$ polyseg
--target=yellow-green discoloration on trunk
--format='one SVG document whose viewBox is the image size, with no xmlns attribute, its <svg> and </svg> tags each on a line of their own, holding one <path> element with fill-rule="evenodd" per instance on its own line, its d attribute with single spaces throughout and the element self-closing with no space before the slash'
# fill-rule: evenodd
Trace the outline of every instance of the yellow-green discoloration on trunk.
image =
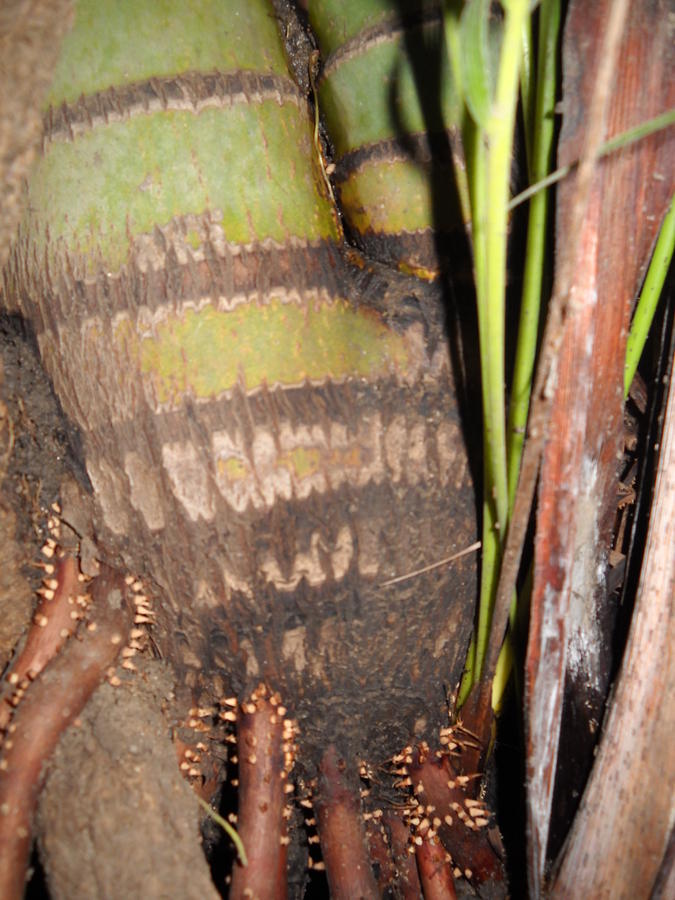
<svg viewBox="0 0 675 900">
<path fill-rule="evenodd" d="M 431 204 L 429 171 L 409 161 L 402 160 L 388 163 L 367 163 L 345 181 L 340 190 L 342 206 L 351 223 L 362 233 L 371 230 L 377 233 L 395 234 L 399 232 L 419 230 L 433 227 L 434 223 Z M 391 192 L 391 183 L 397 184 L 397 192 Z"/>
<path fill-rule="evenodd" d="M 58 244 L 86 261 L 86 274 L 94 274 L 99 263 L 114 273 L 126 262 L 133 239 L 168 224 L 176 216 L 222 210 L 223 240 L 233 243 L 248 243 L 270 238 L 284 244 L 291 236 L 308 239 L 337 238 L 332 208 L 321 194 L 306 117 L 297 106 L 270 101 L 260 104 L 240 104 L 227 109 L 204 109 L 199 115 L 186 111 L 165 111 L 136 117 L 83 133 L 74 143 L 54 141 L 36 168 L 30 190 L 31 227 L 42 259 L 47 228 L 51 247 L 58 251 Z"/>
<path fill-rule="evenodd" d="M 406 336 L 388 328 L 372 313 L 355 310 L 341 299 L 331 303 L 296 305 L 273 298 L 265 305 L 243 305 L 226 312 L 208 306 L 200 310 L 188 308 L 181 314 L 167 313 L 148 336 L 139 336 L 126 318 L 120 320 L 114 331 L 114 340 L 138 366 L 148 391 L 160 408 L 177 408 L 185 396 L 206 399 L 215 398 L 239 384 L 247 393 L 262 387 L 300 385 L 306 380 L 317 383 L 355 378 L 374 378 L 396 374 L 403 377 L 414 362 Z"/>
<path fill-rule="evenodd" d="M 234 71 L 242 69 L 286 74 L 286 66 L 272 7 L 260 2 L 248 2 L 234 7 L 228 2 L 215 3 L 211 0 L 192 0 L 187 9 L 184 0 L 78 0 L 74 28 L 64 41 L 61 58 L 46 105 L 77 101 L 79 96 L 160 76 L 173 75 L 188 71 Z"/>
</svg>

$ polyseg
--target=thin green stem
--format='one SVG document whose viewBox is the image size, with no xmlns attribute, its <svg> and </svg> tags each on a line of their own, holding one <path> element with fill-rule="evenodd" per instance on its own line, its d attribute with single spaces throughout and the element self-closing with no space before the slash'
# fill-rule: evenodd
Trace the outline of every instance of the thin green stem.
<svg viewBox="0 0 675 900">
<path fill-rule="evenodd" d="M 524 24 L 527 19 L 529 3 L 525 0 L 511 0 L 507 7 L 495 96 L 486 130 L 488 150 L 487 159 L 487 187 L 489 199 L 485 232 L 487 267 L 487 297 L 485 305 L 487 342 L 489 349 L 486 430 L 488 438 L 488 457 L 492 479 L 491 499 L 495 502 L 500 538 L 505 534 L 508 518 L 508 503 L 504 401 L 505 315 L 506 267 L 510 167 L 518 92 L 518 80 L 521 55 L 521 38 Z"/>
<path fill-rule="evenodd" d="M 673 197 L 668 211 L 663 221 L 633 318 L 627 342 L 624 378 L 624 398 L 627 396 L 639 362 L 662 290 L 675 247 L 675 197 Z"/>
<path fill-rule="evenodd" d="M 544 278 L 549 193 L 543 191 L 533 196 L 530 202 L 522 298 L 507 430 L 508 440 L 507 448 L 509 503 L 509 516 L 513 508 L 528 416 L 539 329 Z M 560 15 L 560 0 L 544 0 L 540 6 L 537 61 L 536 94 L 531 122 L 532 134 L 530 165 L 530 179 L 535 180 L 544 178 L 550 167 L 554 140 L 554 109 L 556 94 L 556 65 Z M 495 711 L 500 710 L 514 660 L 513 642 L 508 633 L 498 660 L 492 691 L 492 704 Z M 512 627 L 516 619 L 519 599 L 514 589 L 510 618 Z"/>
<path fill-rule="evenodd" d="M 479 328 L 479 348 L 481 364 L 484 412 L 484 424 L 486 412 L 485 387 L 488 377 L 485 370 L 489 352 L 486 329 L 482 326 L 488 313 L 485 307 L 487 265 L 484 227 L 485 221 L 484 211 L 488 201 L 486 177 L 486 151 L 482 130 L 470 119 L 467 123 L 465 142 L 467 154 L 473 225 L 474 274 Z M 483 656 L 479 660 L 477 649 L 482 640 L 484 647 L 489 627 L 489 617 L 494 596 L 494 583 L 497 564 L 498 544 L 495 540 L 495 524 L 494 505 L 486 501 L 483 505 L 483 534 L 481 564 L 481 583 L 478 613 L 477 639 L 466 679 L 467 693 L 479 677 Z M 486 453 L 484 457 L 484 482 L 486 486 L 492 481 Z M 490 438 L 485 427 L 483 437 L 485 448 Z"/>
<path fill-rule="evenodd" d="M 207 802 L 197 795 L 195 795 L 197 800 L 209 817 L 213 819 L 228 835 L 235 846 L 242 866 L 246 867 L 248 864 L 248 860 L 242 840 L 234 828 L 207 803 Z"/>
<path fill-rule="evenodd" d="M 516 349 L 512 390 L 509 410 L 507 455 L 508 459 L 509 512 L 513 505 L 517 483 L 530 399 L 540 320 L 541 297 L 543 286 L 549 197 L 547 191 L 541 191 L 530 200 L 527 241 L 518 337 Z M 531 173 L 534 180 L 544 178 L 550 167 L 554 138 L 554 111 L 556 92 L 556 57 L 560 20 L 560 0 L 544 0 L 539 11 L 539 36 L 535 107 L 533 122 L 533 154 L 531 162 Z"/>
<path fill-rule="evenodd" d="M 478 208 L 485 225 L 481 231 L 485 245 L 483 255 L 486 265 L 485 275 L 477 286 L 483 401 L 485 465 L 483 551 L 480 600 L 474 676 L 480 679 L 488 644 L 502 542 L 508 523 L 508 494 L 506 452 L 506 427 L 504 403 L 506 263 L 510 166 L 517 103 L 522 31 L 529 12 L 527 0 L 513 0 L 507 5 L 495 94 L 485 129 L 486 153 L 486 189 L 489 202 Z M 478 220 L 474 216 L 474 229 Z"/>
<path fill-rule="evenodd" d="M 457 108 L 464 109 L 464 90 L 461 61 L 460 18 L 464 0 L 448 0 L 445 6 L 444 21 L 444 33 L 452 81 L 456 96 Z M 460 204 L 463 221 L 467 227 L 471 220 L 472 216 L 469 185 L 468 180 L 466 155 L 460 147 L 453 147 L 455 181 Z"/>
</svg>

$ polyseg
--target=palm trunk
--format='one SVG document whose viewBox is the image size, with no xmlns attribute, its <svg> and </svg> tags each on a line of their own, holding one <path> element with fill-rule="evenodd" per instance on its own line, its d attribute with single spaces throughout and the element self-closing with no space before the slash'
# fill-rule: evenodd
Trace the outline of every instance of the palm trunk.
<svg viewBox="0 0 675 900">
<path fill-rule="evenodd" d="M 260 681 L 280 694 L 299 724 L 297 773 L 310 780 L 329 745 L 353 764 L 356 758 L 381 762 L 412 740 L 437 741 L 437 728 L 447 722 L 446 685 L 453 691 L 461 674 L 473 616 L 475 557 L 433 566 L 471 544 L 476 533 L 474 497 L 437 287 L 406 274 L 386 274 L 343 250 L 338 215 L 329 193 L 306 97 L 290 77 L 272 9 L 260 1 L 177 8 L 160 20 L 156 4 L 78 3 L 47 102 L 43 151 L 30 180 L 27 208 L 5 277 L 5 294 L 34 328 L 43 361 L 68 419 L 79 431 L 95 504 L 95 536 L 100 556 L 146 577 L 153 589 L 157 619 L 153 640 L 202 707 L 219 699 L 220 688 L 243 699 Z M 403 269 L 432 277 L 439 267 L 430 202 L 412 192 L 386 228 L 367 225 L 361 243 L 368 249 L 394 244 L 404 249 Z M 383 160 L 394 178 L 408 165 L 409 182 L 422 177 L 402 159 L 405 142 L 378 135 L 378 145 L 361 151 L 359 137 L 335 136 L 344 201 L 356 163 Z M 425 119 L 416 112 L 412 143 L 423 146 Z M 327 70 L 319 101 L 328 107 L 333 75 Z M 352 201 L 350 230 L 359 231 Z M 429 28 L 425 17 L 411 26 Z"/>
</svg>

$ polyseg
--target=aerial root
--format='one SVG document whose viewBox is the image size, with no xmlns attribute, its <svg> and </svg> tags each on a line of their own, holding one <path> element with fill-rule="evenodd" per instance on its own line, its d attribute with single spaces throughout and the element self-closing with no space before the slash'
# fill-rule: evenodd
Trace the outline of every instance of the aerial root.
<svg viewBox="0 0 675 900">
<path fill-rule="evenodd" d="M 371 818 L 365 824 L 366 838 L 370 860 L 376 877 L 380 895 L 384 895 L 386 890 L 392 886 L 396 879 L 396 872 L 390 846 L 389 839 L 382 820 Z"/>
<path fill-rule="evenodd" d="M 420 845 L 416 846 L 416 861 L 423 895 L 426 900 L 455 900 L 456 894 L 453 875 L 448 854 L 438 838 L 439 837 L 424 840 Z"/>
<path fill-rule="evenodd" d="M 319 776 L 315 802 L 321 848 L 332 900 L 345 900 L 356 897 L 368 899 L 379 897 L 378 887 L 371 868 L 360 801 L 357 765 L 355 761 L 351 764 L 339 757 L 335 748 L 331 746 L 325 751 L 319 767 Z"/>
<path fill-rule="evenodd" d="M 422 891 L 417 868 L 415 855 L 410 852 L 410 830 L 400 814 L 391 809 L 385 813 L 385 825 L 390 836 L 390 844 L 396 875 L 396 886 L 398 890 L 398 895 L 404 900 L 418 900 L 422 895 Z"/>
<path fill-rule="evenodd" d="M 40 677 L 32 683 L 18 707 L 8 728 L 0 764 L 0 896 L 5 900 L 19 900 L 23 897 L 31 840 L 32 817 L 45 772 L 45 764 L 65 728 L 74 721 L 119 654 L 131 624 L 133 614 L 125 601 L 125 584 L 110 570 L 105 570 L 93 585 L 93 600 L 88 623 L 45 668 Z"/>
<path fill-rule="evenodd" d="M 286 794 L 293 790 L 292 785 L 287 779 L 293 735 L 293 726 L 285 717 L 285 711 L 276 695 L 269 696 L 267 691 L 261 684 L 250 699 L 242 704 L 237 714 L 237 741 L 239 774 L 237 830 L 246 851 L 248 862 L 246 866 L 235 863 L 229 896 L 232 900 L 254 897 L 258 900 L 281 900 L 287 896 L 287 849 L 288 839 L 284 810 Z"/>
<path fill-rule="evenodd" d="M 420 802 L 432 807 L 436 818 L 439 822 L 438 833 L 443 845 L 452 857 L 455 877 L 462 876 L 475 884 L 482 884 L 489 881 L 500 883 L 504 881 L 504 873 L 502 863 L 488 836 L 489 813 L 481 801 L 473 798 L 469 792 L 470 785 L 478 780 L 470 776 L 457 774 L 447 756 L 439 757 L 423 755 L 417 748 L 410 770 L 412 782 Z"/>
<path fill-rule="evenodd" d="M 5 729 L 12 715 L 13 707 L 17 706 L 30 684 L 58 652 L 64 643 L 75 631 L 83 615 L 83 608 L 86 604 L 84 597 L 77 596 L 83 587 L 80 581 L 77 561 L 70 554 L 60 555 L 55 554 L 52 561 L 45 565 L 46 576 L 39 591 L 40 600 L 34 613 L 24 646 L 13 662 L 6 678 L 9 691 L 5 692 L 0 708 L 0 727 Z"/>
</svg>

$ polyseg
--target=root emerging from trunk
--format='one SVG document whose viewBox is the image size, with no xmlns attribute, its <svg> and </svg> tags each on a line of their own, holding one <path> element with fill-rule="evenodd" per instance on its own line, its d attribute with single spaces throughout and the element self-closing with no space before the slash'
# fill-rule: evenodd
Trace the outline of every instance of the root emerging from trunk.
<svg viewBox="0 0 675 900">
<path fill-rule="evenodd" d="M 488 838 L 489 812 L 474 795 L 475 776 L 457 774 L 447 753 L 460 746 L 452 740 L 453 729 L 441 729 L 440 742 L 446 749 L 432 753 L 424 741 L 393 757 L 393 789 L 406 792 L 399 808 L 374 808 L 360 777 L 372 783 L 370 766 L 340 754 L 332 743 L 323 751 L 316 779 L 311 781 L 322 862 L 308 860 L 309 867 L 325 870 L 332 898 L 370 900 L 392 890 L 405 899 L 455 900 L 455 877 L 463 877 L 475 884 L 493 883 L 503 889 L 503 866 Z M 124 647 L 124 667 L 135 672 L 132 623 L 152 623 L 155 616 L 139 584 L 107 569 L 94 581 L 88 621 L 73 638 L 70 635 L 87 604 L 77 596 L 80 585 L 77 561 L 68 555 L 57 558 L 41 593 L 42 597 L 23 651 L 16 659 L 9 683 L 21 689 L 13 697 L 14 711 L 0 761 L 0 897 L 19 900 L 25 887 L 32 821 L 45 766 L 63 731 L 79 714 L 106 673 L 112 686 L 121 683 L 111 666 Z M 221 700 L 220 719 L 236 723 L 238 752 L 238 831 L 249 859 L 234 863 L 229 894 L 232 899 L 284 900 L 288 896 L 288 849 L 293 785 L 289 778 L 296 756 L 297 723 L 287 718 L 280 696 L 262 684 L 241 704 L 235 698 Z M 51 805 L 46 839 L 40 845 L 55 877 L 56 896 L 68 896 L 81 873 L 73 875 L 72 862 L 58 845 L 61 799 Z M 211 889 L 207 872 L 191 866 L 184 896 L 207 896 Z M 104 887 L 99 882 L 98 864 L 89 879 L 91 891 L 105 896 L 124 852 L 116 857 Z M 139 862 L 132 878 L 134 884 L 155 882 L 156 872 L 146 872 Z M 198 775 L 186 746 L 179 745 L 182 770 Z M 142 784 L 133 789 L 138 796 L 152 793 L 152 778 L 146 771 Z M 70 814 L 72 821 L 87 821 L 87 811 Z M 197 716 L 215 715 L 215 710 L 190 709 Z M 196 834 L 184 841 L 188 860 Z M 78 825 L 70 843 L 82 842 Z M 205 789 L 199 778 L 192 787 Z M 59 883 L 69 886 L 59 895 Z"/>
<path fill-rule="evenodd" d="M 124 599 L 125 587 L 123 580 L 106 571 L 95 583 L 91 617 L 87 625 L 46 668 L 39 679 L 29 689 L 18 707 L 3 745 L 3 755 L 0 764 L 0 896 L 6 900 L 20 900 L 24 893 L 26 872 L 31 843 L 32 818 L 43 779 L 43 765 L 51 755 L 62 732 L 79 714 L 122 648 L 132 620 L 132 613 Z"/>
<path fill-rule="evenodd" d="M 321 847 L 332 899 L 337 900 L 349 900 L 357 897 L 375 900 L 379 895 L 367 850 L 366 837 L 356 776 L 356 765 L 351 771 L 346 761 L 339 756 L 335 748 L 330 746 L 324 754 L 319 771 L 319 786 L 315 803 Z"/>
<path fill-rule="evenodd" d="M 453 876 L 446 849 L 442 845 L 438 837 L 423 839 L 421 844 L 416 848 L 416 859 L 422 890 L 425 900 L 455 900 L 456 894 Z"/>
<path fill-rule="evenodd" d="M 266 689 L 261 685 L 249 700 L 242 705 L 237 724 L 237 736 L 239 767 L 239 795 L 238 832 L 246 850 L 247 866 L 235 863 L 230 893 L 232 900 L 254 897 L 258 900 L 283 900 L 287 896 L 286 849 L 289 841 L 284 814 L 286 789 L 292 786 L 286 777 L 292 761 L 289 745 L 292 741 L 292 728 L 284 717 L 285 710 L 279 703 L 278 697 L 268 698 Z"/>
<path fill-rule="evenodd" d="M 13 662 L 7 676 L 7 687 L 0 705 L 0 728 L 6 728 L 12 714 L 12 708 L 18 704 L 29 686 L 61 648 L 66 640 L 74 633 L 82 616 L 81 607 L 76 601 L 78 590 L 80 586 L 78 564 L 71 554 L 55 556 L 54 561 L 45 564 L 46 576 L 40 592 L 40 600 L 33 616 L 24 647 Z"/>
<path fill-rule="evenodd" d="M 431 755 L 425 746 L 415 750 L 413 763 L 410 768 L 410 774 L 419 802 L 432 809 L 435 820 L 438 824 L 437 832 L 444 846 L 451 856 L 455 875 L 464 877 L 475 884 L 490 882 L 501 886 L 505 878 L 501 860 L 489 840 L 488 829 L 490 814 L 482 802 L 471 795 L 469 785 L 477 783 L 477 776 L 457 774 L 447 756 Z M 423 868 L 427 866 L 426 851 Z"/>
</svg>

